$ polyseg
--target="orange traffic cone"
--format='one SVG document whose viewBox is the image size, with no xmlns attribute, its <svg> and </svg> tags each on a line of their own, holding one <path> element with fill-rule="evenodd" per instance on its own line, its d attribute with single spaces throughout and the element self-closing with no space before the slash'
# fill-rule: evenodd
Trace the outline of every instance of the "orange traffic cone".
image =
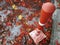
<svg viewBox="0 0 60 45">
<path fill-rule="evenodd" d="M 50 16 L 51 18 L 54 11 L 55 11 L 55 7 L 54 4 L 50 3 L 52 2 L 46 2 L 48 3 L 44 3 L 42 6 L 41 12 L 40 15 L 41 13 L 39 24 L 41 25 L 39 26 L 44 26 Z"/>
</svg>

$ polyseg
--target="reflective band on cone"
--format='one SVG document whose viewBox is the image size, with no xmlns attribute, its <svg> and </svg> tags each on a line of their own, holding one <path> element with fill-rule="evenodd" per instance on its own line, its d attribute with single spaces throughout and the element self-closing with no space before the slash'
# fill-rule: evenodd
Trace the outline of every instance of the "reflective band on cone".
<svg viewBox="0 0 60 45">
<path fill-rule="evenodd" d="M 46 25 L 39 22 L 40 27 L 41 26 L 42 26 Z"/>
</svg>

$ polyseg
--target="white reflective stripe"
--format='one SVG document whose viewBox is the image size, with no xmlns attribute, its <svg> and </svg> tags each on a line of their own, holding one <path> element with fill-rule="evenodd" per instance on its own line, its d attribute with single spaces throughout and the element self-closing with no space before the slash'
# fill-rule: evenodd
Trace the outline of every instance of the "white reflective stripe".
<svg viewBox="0 0 60 45">
<path fill-rule="evenodd" d="M 44 24 L 42 24 L 39 20 L 39 25 L 42 26 L 46 25 Z"/>
</svg>

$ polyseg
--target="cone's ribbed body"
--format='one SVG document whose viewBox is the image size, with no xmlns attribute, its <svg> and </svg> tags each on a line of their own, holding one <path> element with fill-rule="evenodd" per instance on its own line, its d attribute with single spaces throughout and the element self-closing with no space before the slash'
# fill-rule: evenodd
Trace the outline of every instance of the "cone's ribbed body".
<svg viewBox="0 0 60 45">
<path fill-rule="evenodd" d="M 49 17 L 52 17 L 53 12 L 55 11 L 55 7 L 54 4 L 50 3 L 52 2 L 46 2 L 48 3 L 44 3 L 42 6 L 41 12 L 40 15 L 41 13 L 40 20 L 39 24 L 42 26 L 46 23 Z"/>
</svg>

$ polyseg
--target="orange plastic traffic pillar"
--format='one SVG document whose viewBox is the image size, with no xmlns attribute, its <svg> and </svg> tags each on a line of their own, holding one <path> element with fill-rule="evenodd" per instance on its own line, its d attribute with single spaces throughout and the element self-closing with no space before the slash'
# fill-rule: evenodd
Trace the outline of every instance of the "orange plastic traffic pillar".
<svg viewBox="0 0 60 45">
<path fill-rule="evenodd" d="M 40 16 L 41 14 L 39 23 L 40 27 L 39 28 L 42 26 L 44 26 L 50 16 L 51 18 L 53 13 L 54 13 L 55 9 L 55 7 L 53 3 L 49 2 L 46 3 L 45 2 L 42 6 L 42 7 L 41 11 Z"/>
</svg>

